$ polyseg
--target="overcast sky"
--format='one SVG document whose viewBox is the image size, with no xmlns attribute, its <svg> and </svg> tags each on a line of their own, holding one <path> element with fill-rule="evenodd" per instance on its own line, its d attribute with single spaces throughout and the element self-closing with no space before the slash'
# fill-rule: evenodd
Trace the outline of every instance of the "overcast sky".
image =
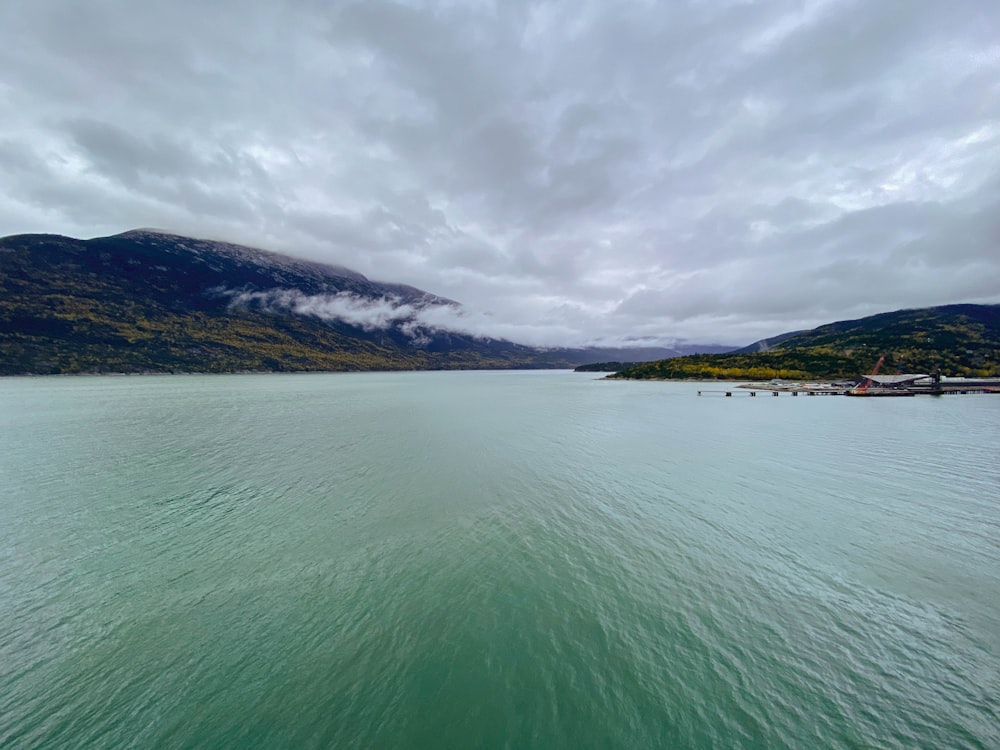
<svg viewBox="0 0 1000 750">
<path fill-rule="evenodd" d="M 0 235 L 46 231 L 88 238 L 146 226 L 237 242 L 349 266 L 375 279 L 407 283 L 462 302 L 471 315 L 526 343 L 564 344 L 691 341 L 743 344 L 770 334 L 902 307 L 1000 300 L 1000 4 L 995 0 L 540 1 L 338 2 L 331 0 L 3 0 L 0 4 Z"/>
</svg>

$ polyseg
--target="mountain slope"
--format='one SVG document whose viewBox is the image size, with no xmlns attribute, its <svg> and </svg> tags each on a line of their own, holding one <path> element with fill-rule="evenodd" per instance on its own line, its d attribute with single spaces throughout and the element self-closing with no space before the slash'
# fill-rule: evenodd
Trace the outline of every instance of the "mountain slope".
<svg viewBox="0 0 1000 750">
<path fill-rule="evenodd" d="M 938 370 L 947 375 L 1000 376 L 1000 305 L 959 304 L 938 307 L 890 312 L 864 318 L 831 323 L 812 330 L 792 333 L 770 339 L 771 347 L 766 351 L 739 350 L 728 354 L 691 356 L 640 364 L 617 373 L 614 378 L 708 378 L 763 379 L 777 377 L 801 379 L 854 377 L 869 372 L 880 356 L 886 356 L 883 372 L 903 371 L 932 373 Z"/>
<path fill-rule="evenodd" d="M 307 261 L 232 244 L 193 239 L 149 230 L 137 230 L 110 237 L 81 240 L 55 235 L 19 235 L 0 239 L 0 374 L 95 372 L 198 372 L 537 367 L 567 367 L 607 356 L 608 350 L 539 349 L 504 341 L 479 338 L 423 323 L 421 315 L 431 310 L 458 315 L 458 303 L 406 285 L 375 282 L 349 269 Z M 646 359 L 674 354 L 659 349 Z"/>
</svg>

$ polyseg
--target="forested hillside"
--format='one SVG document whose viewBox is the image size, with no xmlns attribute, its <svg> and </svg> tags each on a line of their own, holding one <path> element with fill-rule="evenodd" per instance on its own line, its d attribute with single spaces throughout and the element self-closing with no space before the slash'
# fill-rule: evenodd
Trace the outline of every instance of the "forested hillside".
<svg viewBox="0 0 1000 750">
<path fill-rule="evenodd" d="M 783 337 L 767 351 L 749 352 L 745 350 L 721 355 L 695 355 L 635 365 L 611 376 L 621 378 L 771 379 L 846 378 L 869 373 L 879 357 L 885 355 L 882 372 L 936 372 L 952 376 L 1000 376 L 1000 305 L 957 305 L 890 312 L 855 320 L 840 321 Z"/>
<path fill-rule="evenodd" d="M 242 246 L 138 230 L 110 237 L 82 240 L 54 235 L 20 235 L 0 239 L 0 375 L 111 372 L 340 371 L 402 369 L 571 368 L 580 363 L 615 357 L 643 358 L 637 350 L 540 349 L 504 340 L 483 338 L 423 323 L 421 313 L 430 309 L 460 316 L 460 304 L 406 285 L 377 282 L 346 268 L 311 262 Z M 646 359 L 673 353 L 661 348 Z"/>
</svg>

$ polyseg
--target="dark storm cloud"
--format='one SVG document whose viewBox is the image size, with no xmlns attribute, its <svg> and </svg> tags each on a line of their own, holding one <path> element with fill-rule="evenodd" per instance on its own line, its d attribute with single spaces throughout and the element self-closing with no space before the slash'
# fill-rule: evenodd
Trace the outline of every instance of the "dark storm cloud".
<svg viewBox="0 0 1000 750">
<path fill-rule="evenodd" d="M 435 323 L 538 343 L 699 340 L 739 343 L 782 331 L 898 307 L 1000 299 L 1000 226 L 1000 16 L 989 2 L 940 3 L 933 0 L 704 2 L 334 2 L 91 2 L 9 0 L 0 11 L 0 232 L 57 231 L 84 237 L 147 225 L 260 246 L 351 266 L 372 277 L 414 284 L 466 304 Z M 336 314 L 368 314 L 337 300 Z"/>
</svg>

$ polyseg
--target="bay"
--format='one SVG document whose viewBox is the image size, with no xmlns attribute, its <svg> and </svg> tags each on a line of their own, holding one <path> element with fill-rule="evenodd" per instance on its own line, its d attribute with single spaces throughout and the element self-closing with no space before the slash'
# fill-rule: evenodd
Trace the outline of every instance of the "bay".
<svg viewBox="0 0 1000 750">
<path fill-rule="evenodd" d="M 894 399 L 697 397 L 697 383 L 602 382 L 590 374 L 559 372 L 439 372 L 416 373 L 24 378 L 0 378 L 0 747 L 321 748 L 1000 747 L 1000 427 L 1000 399 L 988 396 Z"/>
</svg>

